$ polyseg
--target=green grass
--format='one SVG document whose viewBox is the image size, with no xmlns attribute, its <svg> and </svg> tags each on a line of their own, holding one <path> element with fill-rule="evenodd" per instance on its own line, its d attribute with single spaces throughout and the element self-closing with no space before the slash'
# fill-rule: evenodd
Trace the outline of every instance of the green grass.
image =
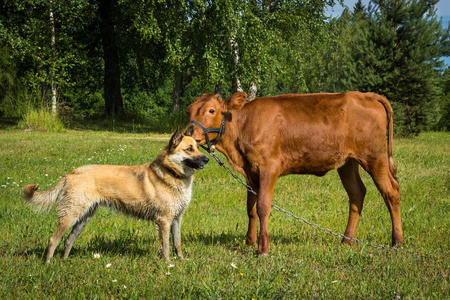
<svg viewBox="0 0 450 300">
<path fill-rule="evenodd" d="M 394 157 L 398 166 L 402 201 L 402 222 L 407 250 L 433 253 L 437 257 L 389 252 L 362 245 L 341 246 L 339 238 L 324 233 L 273 210 L 270 217 L 271 255 L 266 258 L 257 258 L 256 247 L 244 247 L 247 225 L 245 189 L 213 161 L 196 174 L 192 201 L 183 220 L 182 235 L 185 261 L 172 260 L 173 267 L 158 259 L 158 244 L 154 224 L 124 216 L 107 209 L 100 209 L 75 243 L 69 259 L 62 260 L 62 242 L 51 264 L 44 264 L 43 259 L 49 238 L 56 228 L 56 208 L 45 214 L 36 213 L 20 197 L 22 187 L 29 183 L 39 183 L 42 190 L 52 187 L 61 176 L 76 167 L 88 164 L 140 164 L 154 158 L 168 141 L 169 135 L 123 134 L 109 132 L 69 131 L 62 133 L 23 132 L 9 130 L 0 134 L 0 299 L 219 299 L 315 299 L 372 299 L 450 299 L 449 286 L 450 133 L 425 133 L 414 139 L 395 139 Z M 310 221 L 337 232 L 344 232 L 348 213 L 347 197 L 335 171 L 321 178 L 310 176 L 289 176 L 279 179 L 273 203 Z M 369 176 L 364 173 L 363 179 L 368 190 L 364 210 L 357 232 L 357 238 L 371 243 L 389 245 L 391 226 L 387 208 Z M 101 258 L 93 258 L 97 252 Z"/>
</svg>

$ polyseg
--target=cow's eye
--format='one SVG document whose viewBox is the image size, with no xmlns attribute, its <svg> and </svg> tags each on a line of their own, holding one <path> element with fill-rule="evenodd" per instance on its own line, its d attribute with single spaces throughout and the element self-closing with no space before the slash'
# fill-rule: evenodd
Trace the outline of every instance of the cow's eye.
<svg viewBox="0 0 450 300">
<path fill-rule="evenodd" d="M 214 109 L 210 109 L 209 112 L 210 113 L 212 114 L 216 111 Z"/>
<path fill-rule="evenodd" d="M 185 150 L 189 151 L 187 152 L 193 152 L 194 151 L 193 146 L 191 146 Z"/>
</svg>

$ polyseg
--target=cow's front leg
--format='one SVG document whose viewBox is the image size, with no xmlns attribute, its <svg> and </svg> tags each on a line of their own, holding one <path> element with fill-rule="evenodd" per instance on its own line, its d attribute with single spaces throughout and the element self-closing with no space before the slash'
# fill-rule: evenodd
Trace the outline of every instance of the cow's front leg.
<svg viewBox="0 0 450 300">
<path fill-rule="evenodd" d="M 256 243 L 257 237 L 257 233 L 258 217 L 256 204 L 257 200 L 257 195 L 254 194 L 248 191 L 247 194 L 247 212 L 249 220 L 247 235 L 246 245 L 248 246 L 252 246 Z"/>
<path fill-rule="evenodd" d="M 278 177 L 278 174 L 268 172 L 261 176 L 260 185 L 257 203 L 257 212 L 260 222 L 260 231 L 258 243 L 258 255 L 268 255 L 269 253 L 270 245 L 268 229 L 268 223 L 271 209 L 272 199 L 276 181 Z"/>
</svg>

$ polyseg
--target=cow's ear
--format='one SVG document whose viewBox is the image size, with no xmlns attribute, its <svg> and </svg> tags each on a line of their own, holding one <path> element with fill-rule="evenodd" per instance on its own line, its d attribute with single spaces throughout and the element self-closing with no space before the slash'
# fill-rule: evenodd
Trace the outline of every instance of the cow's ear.
<svg viewBox="0 0 450 300">
<path fill-rule="evenodd" d="M 247 93 L 243 92 L 236 92 L 238 93 L 234 93 L 230 98 L 225 101 L 224 106 L 224 113 L 234 110 L 238 110 L 242 108 L 245 103 L 247 99 Z"/>
</svg>

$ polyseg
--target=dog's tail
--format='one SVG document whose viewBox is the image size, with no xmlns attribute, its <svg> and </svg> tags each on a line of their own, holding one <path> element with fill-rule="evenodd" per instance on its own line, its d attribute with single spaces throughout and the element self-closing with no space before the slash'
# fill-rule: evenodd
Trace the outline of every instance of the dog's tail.
<svg viewBox="0 0 450 300">
<path fill-rule="evenodd" d="M 60 197 L 63 192 L 66 185 L 66 179 L 62 178 L 54 187 L 48 190 L 44 191 L 39 191 L 39 186 L 36 184 L 29 184 L 24 187 L 22 191 L 22 197 L 25 199 L 36 208 L 40 211 L 48 211 L 57 201 Z"/>
</svg>

